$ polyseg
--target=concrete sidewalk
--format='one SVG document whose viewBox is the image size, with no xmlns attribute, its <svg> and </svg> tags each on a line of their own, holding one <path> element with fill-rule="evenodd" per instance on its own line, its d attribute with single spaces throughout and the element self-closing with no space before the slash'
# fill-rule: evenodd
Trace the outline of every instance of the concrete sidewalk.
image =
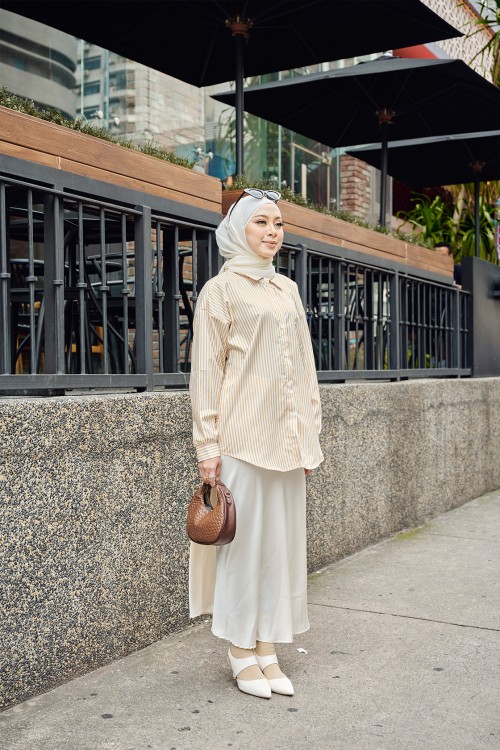
<svg viewBox="0 0 500 750">
<path fill-rule="evenodd" d="M 17 706 L 0 714 L 0 750 L 220 750 L 227 748 L 322 750 L 500 750 L 500 490 L 483 496 L 412 531 L 402 533 L 312 575 L 309 580 L 310 630 L 297 638 L 293 645 L 277 647 L 281 665 L 296 686 L 294 698 L 275 695 L 268 701 L 244 695 L 237 690 L 225 662 L 226 645 L 211 635 L 208 622 L 167 638 L 143 650 Z"/>
</svg>

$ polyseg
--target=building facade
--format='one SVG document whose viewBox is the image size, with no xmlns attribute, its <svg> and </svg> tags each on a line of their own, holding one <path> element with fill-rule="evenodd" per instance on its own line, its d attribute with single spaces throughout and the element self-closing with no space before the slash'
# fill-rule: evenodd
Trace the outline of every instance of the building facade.
<svg viewBox="0 0 500 750">
<path fill-rule="evenodd" d="M 39 106 L 56 108 L 69 118 L 74 118 L 76 111 L 76 97 L 75 92 L 76 76 L 77 40 L 73 37 L 12 13 L 0 9 L 0 87 L 4 87 L 10 92 L 34 100 Z"/>
</svg>

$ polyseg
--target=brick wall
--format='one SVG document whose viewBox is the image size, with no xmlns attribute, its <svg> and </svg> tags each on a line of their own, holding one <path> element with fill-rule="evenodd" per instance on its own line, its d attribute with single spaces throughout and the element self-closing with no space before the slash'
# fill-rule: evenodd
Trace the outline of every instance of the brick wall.
<svg viewBox="0 0 500 750">
<path fill-rule="evenodd" d="M 367 220 L 371 212 L 371 177 L 372 171 L 368 165 L 357 159 L 351 156 L 346 155 L 342 155 L 340 159 L 340 208 L 347 210 L 362 219 Z"/>
</svg>

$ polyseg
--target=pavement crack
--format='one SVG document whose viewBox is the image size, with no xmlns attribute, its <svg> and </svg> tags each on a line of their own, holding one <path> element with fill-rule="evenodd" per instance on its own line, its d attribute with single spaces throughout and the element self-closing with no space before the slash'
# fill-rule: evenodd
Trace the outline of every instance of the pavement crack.
<svg viewBox="0 0 500 750">
<path fill-rule="evenodd" d="M 500 632 L 500 628 L 488 627 L 454 622 L 422 617 L 399 614 L 374 610 L 351 607 L 314 602 L 309 601 L 308 604 L 312 606 L 316 606 L 342 610 L 359 612 L 392 617 L 403 619 L 409 619 L 453 626 L 494 632 Z"/>
</svg>

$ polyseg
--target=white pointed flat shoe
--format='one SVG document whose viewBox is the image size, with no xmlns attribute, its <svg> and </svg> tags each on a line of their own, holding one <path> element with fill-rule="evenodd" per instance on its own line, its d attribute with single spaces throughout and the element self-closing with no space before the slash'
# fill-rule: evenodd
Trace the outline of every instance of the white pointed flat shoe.
<svg viewBox="0 0 500 750">
<path fill-rule="evenodd" d="M 280 678 L 268 679 L 268 681 L 271 691 L 280 694 L 290 696 L 294 696 L 294 689 L 291 680 L 285 676 Z M 260 656 L 256 654 L 257 663 L 262 671 L 272 664 L 278 664 L 278 662 L 276 654 L 265 656 Z"/>
<path fill-rule="evenodd" d="M 245 693 L 264 698 L 271 698 L 271 688 L 267 679 L 245 680 L 241 680 L 237 677 L 246 667 L 259 665 L 256 656 L 246 657 L 248 658 L 238 659 L 234 657 L 229 648 L 228 653 L 228 661 L 233 673 L 233 678 L 235 678 L 239 689 Z"/>
</svg>

